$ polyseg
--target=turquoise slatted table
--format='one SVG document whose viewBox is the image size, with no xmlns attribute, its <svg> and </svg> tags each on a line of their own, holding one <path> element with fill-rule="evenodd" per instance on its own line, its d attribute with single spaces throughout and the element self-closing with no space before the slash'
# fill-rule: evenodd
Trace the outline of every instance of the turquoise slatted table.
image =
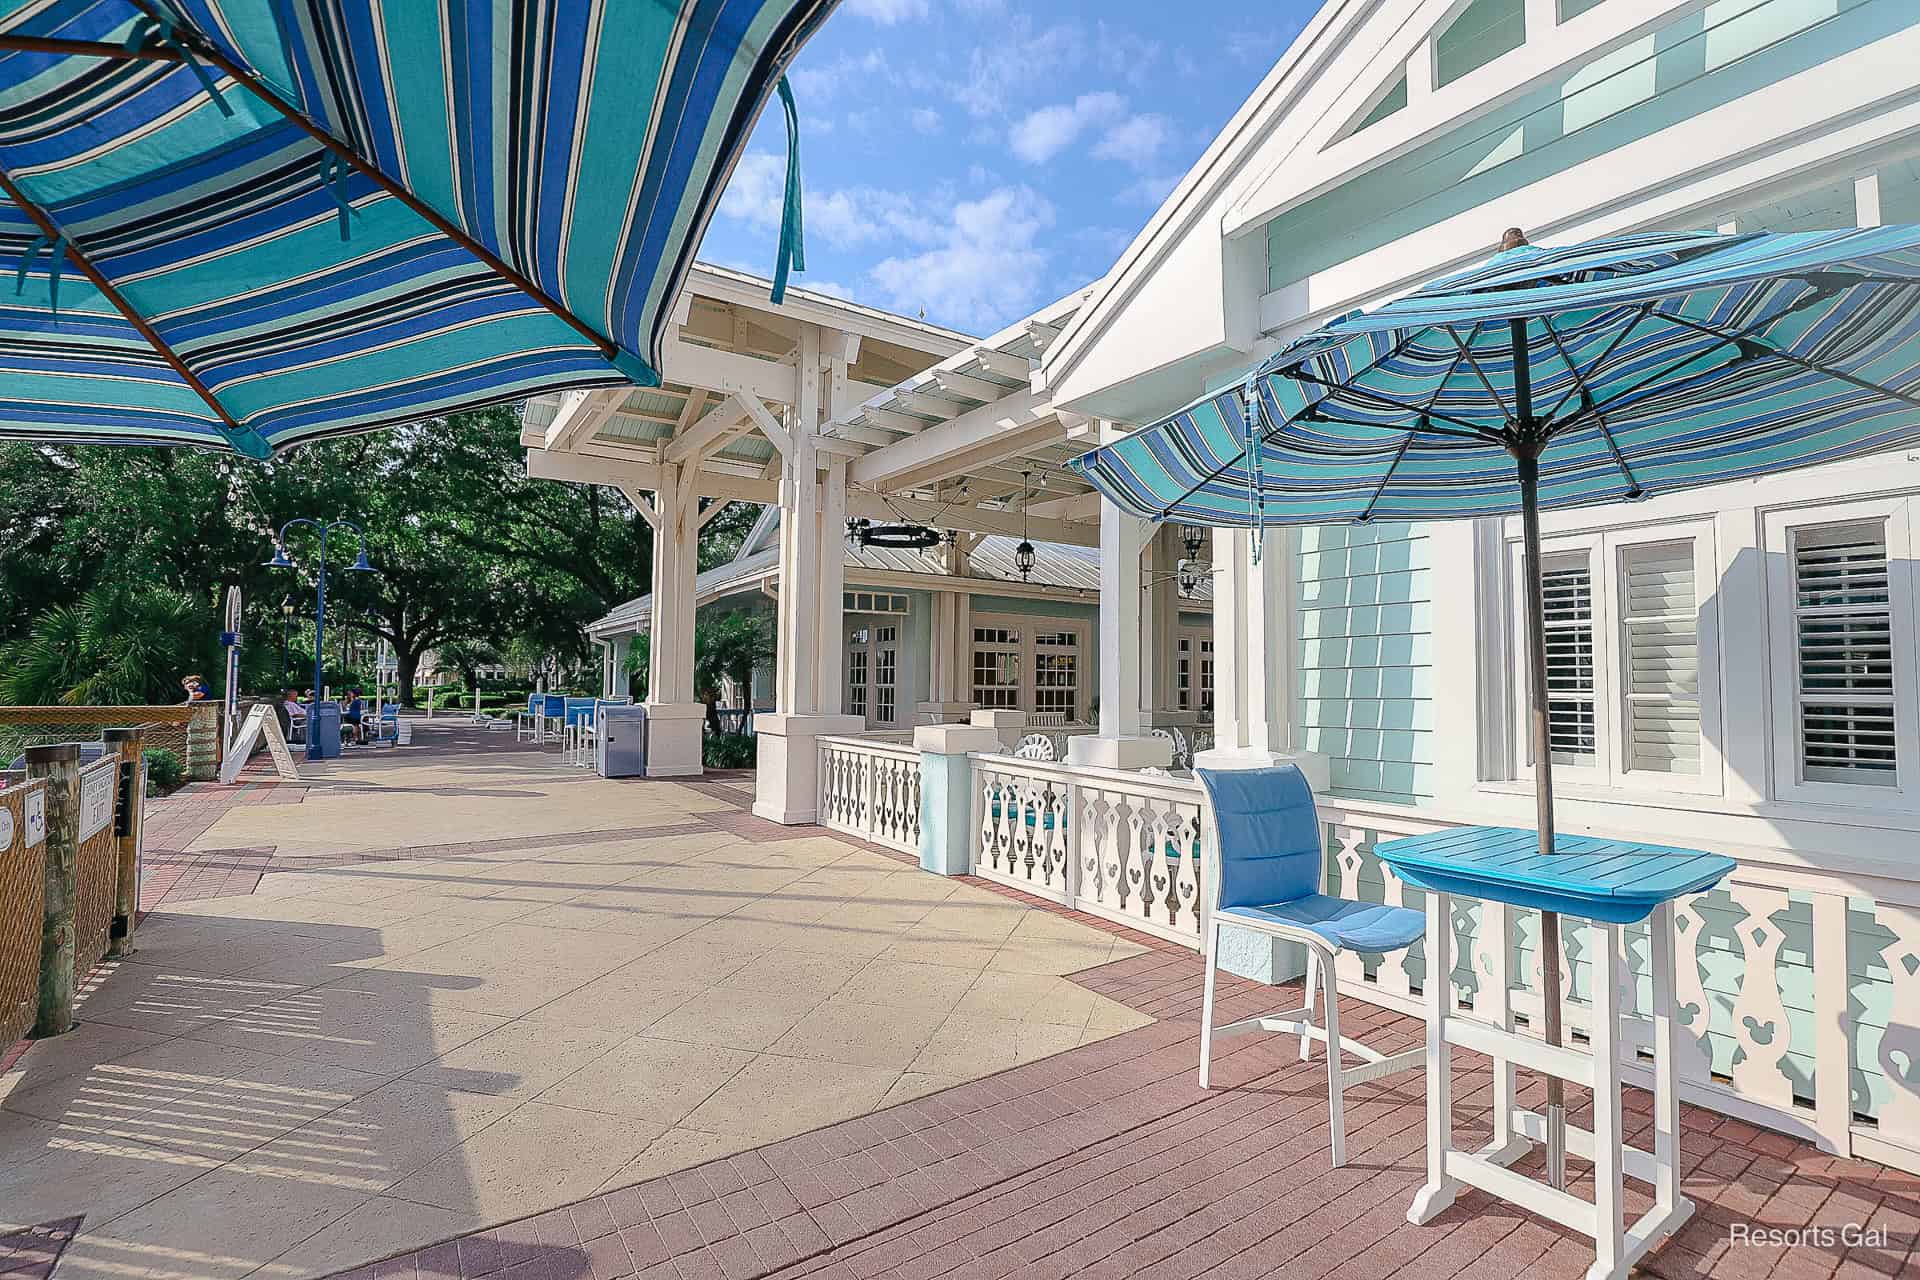
<svg viewBox="0 0 1920 1280">
<path fill-rule="evenodd" d="M 1586 919 L 1594 974 L 1588 1053 L 1572 1046 L 1553 1046 L 1515 1031 L 1507 992 L 1491 993 L 1492 1020 L 1452 1012 L 1447 981 L 1426 983 L 1428 1179 L 1409 1211 L 1409 1221 L 1423 1225 L 1450 1206 L 1462 1184 L 1479 1188 L 1593 1237 L 1597 1254 L 1588 1280 L 1626 1277 L 1635 1261 L 1691 1217 L 1693 1205 L 1678 1193 L 1679 1100 L 1677 1087 L 1672 902 L 1715 886 L 1737 866 L 1725 856 L 1640 842 L 1556 834 L 1553 857 L 1541 856 L 1533 829 L 1465 827 L 1383 842 L 1374 851 L 1403 881 L 1427 891 L 1427 972 L 1443 974 L 1453 970 L 1452 895 Z M 1565 1149 L 1594 1162 L 1596 1191 L 1593 1203 L 1515 1172 L 1508 1166 L 1546 1137 L 1546 1118 L 1513 1104 L 1516 1066 L 1556 1076 L 1594 1090 L 1594 1130 L 1568 1128 Z M 1650 1152 L 1625 1145 L 1621 1119 L 1621 1059 L 1633 988 L 1622 926 L 1645 920 L 1649 924 L 1652 997 L 1650 1042 L 1654 1052 L 1655 1149 Z M 1472 1152 L 1453 1148 L 1450 1048 L 1456 1045 L 1488 1055 L 1494 1063 L 1494 1137 L 1486 1147 Z M 1625 1222 L 1622 1183 L 1626 1176 L 1653 1186 L 1655 1205 L 1635 1222 Z"/>
</svg>

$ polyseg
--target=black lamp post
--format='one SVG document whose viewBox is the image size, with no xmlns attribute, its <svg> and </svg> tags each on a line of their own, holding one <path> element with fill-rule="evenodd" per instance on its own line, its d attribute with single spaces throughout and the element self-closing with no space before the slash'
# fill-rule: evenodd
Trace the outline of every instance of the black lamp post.
<svg viewBox="0 0 1920 1280">
<path fill-rule="evenodd" d="M 373 568 L 366 555 L 364 530 L 354 521 L 341 519 L 325 522 L 301 516 L 285 523 L 275 536 L 276 551 L 273 558 L 266 563 L 266 567 L 292 569 L 294 565 L 287 555 L 285 544 L 288 531 L 299 524 L 319 529 L 320 546 L 317 561 L 317 583 L 315 613 L 314 694 L 315 706 L 308 714 L 315 715 L 324 684 L 324 627 L 325 623 L 327 558 L 330 533 L 337 528 L 350 528 L 356 535 L 358 550 L 355 562 L 348 567 L 349 571 L 373 572 Z M 318 734 L 309 729 L 306 756 L 310 760 L 318 759 Z"/>
<path fill-rule="evenodd" d="M 280 689 L 288 689 L 289 670 L 290 636 L 293 623 L 294 607 L 290 596 L 283 597 L 281 608 L 283 619 L 283 633 L 282 664 Z"/>
</svg>

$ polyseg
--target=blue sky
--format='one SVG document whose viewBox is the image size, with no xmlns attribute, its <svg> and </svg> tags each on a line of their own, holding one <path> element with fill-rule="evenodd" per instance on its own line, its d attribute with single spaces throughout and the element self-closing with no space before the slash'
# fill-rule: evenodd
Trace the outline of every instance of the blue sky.
<svg viewBox="0 0 1920 1280">
<path fill-rule="evenodd" d="M 797 58 L 791 77 L 800 116 L 808 271 L 795 282 L 981 335 L 1102 274 L 1317 9 L 1319 0 L 845 0 Z M 776 102 L 765 113 L 700 250 L 702 259 L 767 275 L 772 267 L 785 165 L 785 120 Z"/>
</svg>

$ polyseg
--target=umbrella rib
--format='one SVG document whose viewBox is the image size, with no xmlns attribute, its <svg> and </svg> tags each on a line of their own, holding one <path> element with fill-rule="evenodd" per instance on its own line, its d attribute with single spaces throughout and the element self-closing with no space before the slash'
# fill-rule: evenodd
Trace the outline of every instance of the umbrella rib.
<svg viewBox="0 0 1920 1280">
<path fill-rule="evenodd" d="M 198 55 L 243 86 L 274 110 L 426 221 L 593 344 L 610 362 L 619 354 L 619 345 L 579 318 L 530 279 L 384 173 L 352 147 L 316 124 L 195 30 L 190 33 Z M 137 7 L 157 20 L 160 16 L 151 0 L 133 0 Z"/>
<path fill-rule="evenodd" d="M 1780 359 L 1806 370 L 1834 378 L 1858 389 L 1875 393 L 1904 404 L 1920 408 L 1920 398 L 1887 387 L 1781 349 L 1748 334 L 1736 337 L 1722 338 L 1722 342 L 1738 342 L 1758 347 L 1760 354 Z M 1706 325 L 1680 317 L 1662 314 L 1658 318 L 1683 327 L 1712 336 L 1718 336 L 1717 331 Z M 1769 317 L 1763 324 L 1769 324 L 1783 316 Z"/>
<path fill-rule="evenodd" d="M 1397 469 L 1408 452 L 1417 432 L 1409 430 L 1403 437 L 1399 447 L 1364 509 L 1356 518 L 1356 522 L 1365 523 L 1371 519 L 1375 508 L 1381 500 Z"/>
<path fill-rule="evenodd" d="M 1380 393 L 1348 383 L 1333 383 L 1301 371 L 1291 375 L 1295 380 L 1326 388 L 1329 393 L 1308 409 L 1319 413 L 1317 406 L 1326 402 L 1335 392 L 1360 398 L 1385 408 L 1400 410 L 1412 415 L 1422 415 L 1453 424 L 1462 430 L 1446 431 L 1429 425 L 1421 428 L 1397 428 L 1405 430 L 1422 430 L 1435 434 L 1444 434 L 1498 443 L 1502 442 L 1499 436 L 1468 420 L 1397 400 Z M 1325 417 L 1326 421 L 1358 426 L 1379 427 L 1385 424 L 1359 422 Z"/>
<path fill-rule="evenodd" d="M 140 334 L 185 383 L 202 399 L 224 425 L 237 435 L 249 432 L 236 420 L 166 341 L 94 264 L 74 240 L 63 231 L 41 207 L 27 196 L 4 169 L 0 169 L 0 188 L 49 239 L 65 242 L 67 255 L 81 272 Z"/>
<path fill-rule="evenodd" d="M 1515 416 L 1501 397 L 1473 356 L 1467 343 L 1462 340 L 1457 332 L 1451 324 L 1439 326 L 1446 331 L 1457 347 L 1461 356 L 1465 359 L 1504 416 L 1511 422 L 1515 420 Z M 1472 332 L 1476 337 L 1481 326 L 1480 322 L 1475 322 Z"/>
<path fill-rule="evenodd" d="M 1629 486 L 1628 498 L 1638 498 L 1644 491 L 1620 449 L 1603 414 L 1597 408 L 1592 411 L 1593 418 L 1617 468 Z M 1585 405 L 1591 405 L 1593 401 L 1580 372 L 1568 354 L 1549 317 L 1543 317 L 1542 322 L 1556 351 L 1568 369 Z M 1553 433 L 1550 428 L 1548 435 L 1550 441 Z"/>
<path fill-rule="evenodd" d="M 179 63 L 184 59 L 177 50 L 165 46 L 129 47 L 109 42 L 8 34 L 0 34 L 0 51 L 29 52 L 103 58 L 112 61 L 150 61 Z"/>
<path fill-rule="evenodd" d="M 1647 317 L 1651 309 L 1651 303 L 1642 303 L 1632 321 L 1619 330 L 1600 354 L 1591 364 L 1586 372 L 1589 377 L 1600 368 Z M 1584 389 L 1584 381 L 1576 371 L 1576 386 L 1560 399 L 1548 413 L 1544 415 L 1544 420 L 1551 423 L 1557 419 L 1560 411 L 1577 392 Z"/>
</svg>

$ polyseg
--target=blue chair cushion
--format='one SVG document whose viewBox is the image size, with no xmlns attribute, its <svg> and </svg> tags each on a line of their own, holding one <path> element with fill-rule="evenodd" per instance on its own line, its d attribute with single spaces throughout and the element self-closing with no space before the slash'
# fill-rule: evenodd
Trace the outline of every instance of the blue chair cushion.
<svg viewBox="0 0 1920 1280">
<path fill-rule="evenodd" d="M 1352 901 L 1317 893 L 1293 901 L 1263 906 L 1237 906 L 1216 911 L 1217 918 L 1276 923 L 1310 931 L 1337 949 L 1371 953 L 1384 953 L 1400 950 L 1425 933 L 1425 916 L 1415 909 Z"/>
<path fill-rule="evenodd" d="M 1198 770 L 1197 775 L 1209 794 L 1218 836 L 1220 864 L 1218 908 L 1246 906 L 1263 907 L 1307 898 L 1319 891 L 1323 853 L 1323 836 L 1310 787 L 1296 765 L 1244 770 Z"/>
</svg>

